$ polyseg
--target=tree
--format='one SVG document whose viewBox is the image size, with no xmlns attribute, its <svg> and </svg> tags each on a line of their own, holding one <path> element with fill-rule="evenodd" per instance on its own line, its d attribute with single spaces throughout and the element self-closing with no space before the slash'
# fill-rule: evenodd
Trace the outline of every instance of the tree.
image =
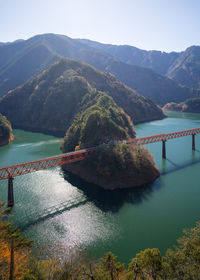
<svg viewBox="0 0 200 280">
<path fill-rule="evenodd" d="M 134 257 L 129 265 L 127 279 L 154 279 L 152 280 L 163 279 L 161 278 L 160 278 L 162 270 L 162 258 L 160 252 L 157 248 L 153 248 L 155 249 L 147 249 L 137 254 L 135 258 Z"/>
<path fill-rule="evenodd" d="M 11 280 L 15 279 L 20 280 L 28 271 L 29 256 L 31 251 L 30 250 L 32 243 L 31 241 L 28 241 L 26 237 L 20 237 L 20 231 L 15 229 L 11 224 L 6 222 L 2 220 L 2 216 L 3 217 L 7 211 L 7 209 L 2 210 L 3 203 L 0 203 L 0 209 L 1 207 L 0 216 L 0 279 L 7 280 L 7 279 Z"/>
</svg>

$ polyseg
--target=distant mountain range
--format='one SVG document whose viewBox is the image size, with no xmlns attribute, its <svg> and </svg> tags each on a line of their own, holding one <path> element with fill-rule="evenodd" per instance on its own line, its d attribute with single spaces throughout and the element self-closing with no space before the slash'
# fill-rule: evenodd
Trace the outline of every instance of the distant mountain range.
<svg viewBox="0 0 200 280">
<path fill-rule="evenodd" d="M 122 61 L 129 64 L 134 65 L 145 67 L 149 68 L 160 74 L 168 77 L 185 86 L 193 88 L 200 88 L 200 46 L 192 46 L 188 48 L 182 52 L 173 52 L 169 53 L 158 51 L 150 51 L 142 50 L 132 46 L 124 45 L 120 46 L 107 44 L 102 44 L 98 42 L 93 41 L 84 39 L 79 39 L 78 41 L 95 48 L 105 52 Z"/>
<path fill-rule="evenodd" d="M 38 131 L 63 136 L 68 128 L 74 120 L 77 114 L 85 110 L 85 103 L 88 107 L 94 104 L 95 97 L 104 91 L 120 108 L 116 110 L 122 110 L 122 115 L 126 113 L 135 124 L 141 122 L 164 118 L 165 116 L 160 108 L 149 99 L 139 94 L 134 90 L 129 88 L 117 79 L 111 74 L 100 71 L 91 66 L 73 59 L 63 59 L 56 62 L 34 78 L 12 91 L 9 91 L 0 101 L 0 112 L 7 117 L 15 128 L 21 128 L 33 131 Z M 118 117 L 121 118 L 120 114 Z"/>
<path fill-rule="evenodd" d="M 188 79 L 181 79 L 181 69 L 186 69 L 184 55 L 187 51 L 180 53 L 164 53 L 157 51 L 145 51 L 129 46 L 118 46 L 99 44 L 101 43 L 80 39 L 72 39 L 63 35 L 45 34 L 35 36 L 27 40 L 19 40 L 12 43 L 6 43 L 0 44 L 0 96 L 4 95 L 7 91 L 11 90 L 24 83 L 29 79 L 38 74 L 57 60 L 64 58 L 73 58 L 89 64 L 103 71 L 112 73 L 120 80 L 133 89 L 155 101 L 158 104 L 163 105 L 168 102 L 179 102 L 183 101 L 187 98 L 199 95 L 199 90 L 190 88 L 198 88 L 198 71 L 197 62 L 192 63 L 198 55 L 198 47 L 192 47 L 192 53 L 188 57 L 190 65 L 183 75 L 187 75 Z M 183 86 L 183 81 L 187 82 L 187 86 Z M 176 78 L 182 85 L 176 83 Z M 178 65 L 175 61 L 179 61 Z M 174 79 L 169 79 L 168 76 Z"/>
</svg>

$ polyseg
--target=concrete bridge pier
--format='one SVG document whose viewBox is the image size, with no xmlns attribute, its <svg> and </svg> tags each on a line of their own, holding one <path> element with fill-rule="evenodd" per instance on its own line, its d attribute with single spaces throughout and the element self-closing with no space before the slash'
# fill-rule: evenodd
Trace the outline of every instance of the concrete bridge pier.
<svg viewBox="0 0 200 280">
<path fill-rule="evenodd" d="M 165 160 L 166 156 L 166 140 L 162 140 L 162 158 L 164 158 Z"/>
<path fill-rule="evenodd" d="M 10 177 L 8 180 L 8 207 L 13 207 L 14 205 L 14 199 L 13 186 L 13 182 L 14 178 Z"/>
<path fill-rule="evenodd" d="M 195 150 L 195 135 L 197 134 L 192 134 L 192 150 Z"/>
</svg>

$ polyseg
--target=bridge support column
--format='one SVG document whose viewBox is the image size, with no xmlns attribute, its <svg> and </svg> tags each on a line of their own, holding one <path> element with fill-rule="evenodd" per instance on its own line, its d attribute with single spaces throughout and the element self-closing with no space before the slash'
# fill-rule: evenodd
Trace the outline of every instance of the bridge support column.
<svg viewBox="0 0 200 280">
<path fill-rule="evenodd" d="M 14 205 L 14 200 L 13 185 L 13 179 L 11 176 L 8 180 L 8 207 L 13 207 Z"/>
<path fill-rule="evenodd" d="M 195 134 L 192 134 L 192 150 L 195 150 Z"/>
<path fill-rule="evenodd" d="M 166 140 L 162 140 L 162 158 L 164 158 L 165 160 L 166 156 Z"/>
</svg>

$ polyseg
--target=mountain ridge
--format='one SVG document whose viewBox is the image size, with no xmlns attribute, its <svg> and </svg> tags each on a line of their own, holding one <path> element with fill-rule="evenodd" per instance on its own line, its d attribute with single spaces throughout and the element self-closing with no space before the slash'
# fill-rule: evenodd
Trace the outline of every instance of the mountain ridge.
<svg viewBox="0 0 200 280">
<path fill-rule="evenodd" d="M 125 63 L 102 51 L 91 47 L 79 42 L 75 39 L 62 35 L 48 34 L 44 34 L 35 36 L 27 40 L 18 42 L 14 45 L 10 44 L 6 46 L 0 46 L 0 96 L 22 84 L 33 77 L 38 74 L 54 62 L 65 57 L 78 59 L 104 71 L 113 73 L 120 80 L 125 83 L 130 87 L 136 90 L 140 93 L 152 99 L 158 104 L 164 105 L 165 103 L 174 101 L 175 102 L 183 101 L 187 98 L 192 97 L 197 93 L 186 87 L 184 88 L 171 80 L 159 74 L 148 68 L 141 67 Z"/>
<path fill-rule="evenodd" d="M 111 74 L 103 72 L 91 66 L 72 59 L 63 59 L 58 61 L 31 80 L 12 91 L 9 91 L 0 101 L 0 110 L 11 122 L 15 128 L 21 128 L 29 130 L 49 133 L 63 136 L 77 113 L 81 111 L 80 105 L 82 98 L 95 91 L 101 91 L 106 93 L 111 96 L 118 106 L 122 108 L 130 116 L 134 123 L 137 123 L 157 119 L 161 119 L 165 117 L 161 109 L 157 106 L 149 99 L 139 94 L 134 90 L 129 88 Z"/>
</svg>

